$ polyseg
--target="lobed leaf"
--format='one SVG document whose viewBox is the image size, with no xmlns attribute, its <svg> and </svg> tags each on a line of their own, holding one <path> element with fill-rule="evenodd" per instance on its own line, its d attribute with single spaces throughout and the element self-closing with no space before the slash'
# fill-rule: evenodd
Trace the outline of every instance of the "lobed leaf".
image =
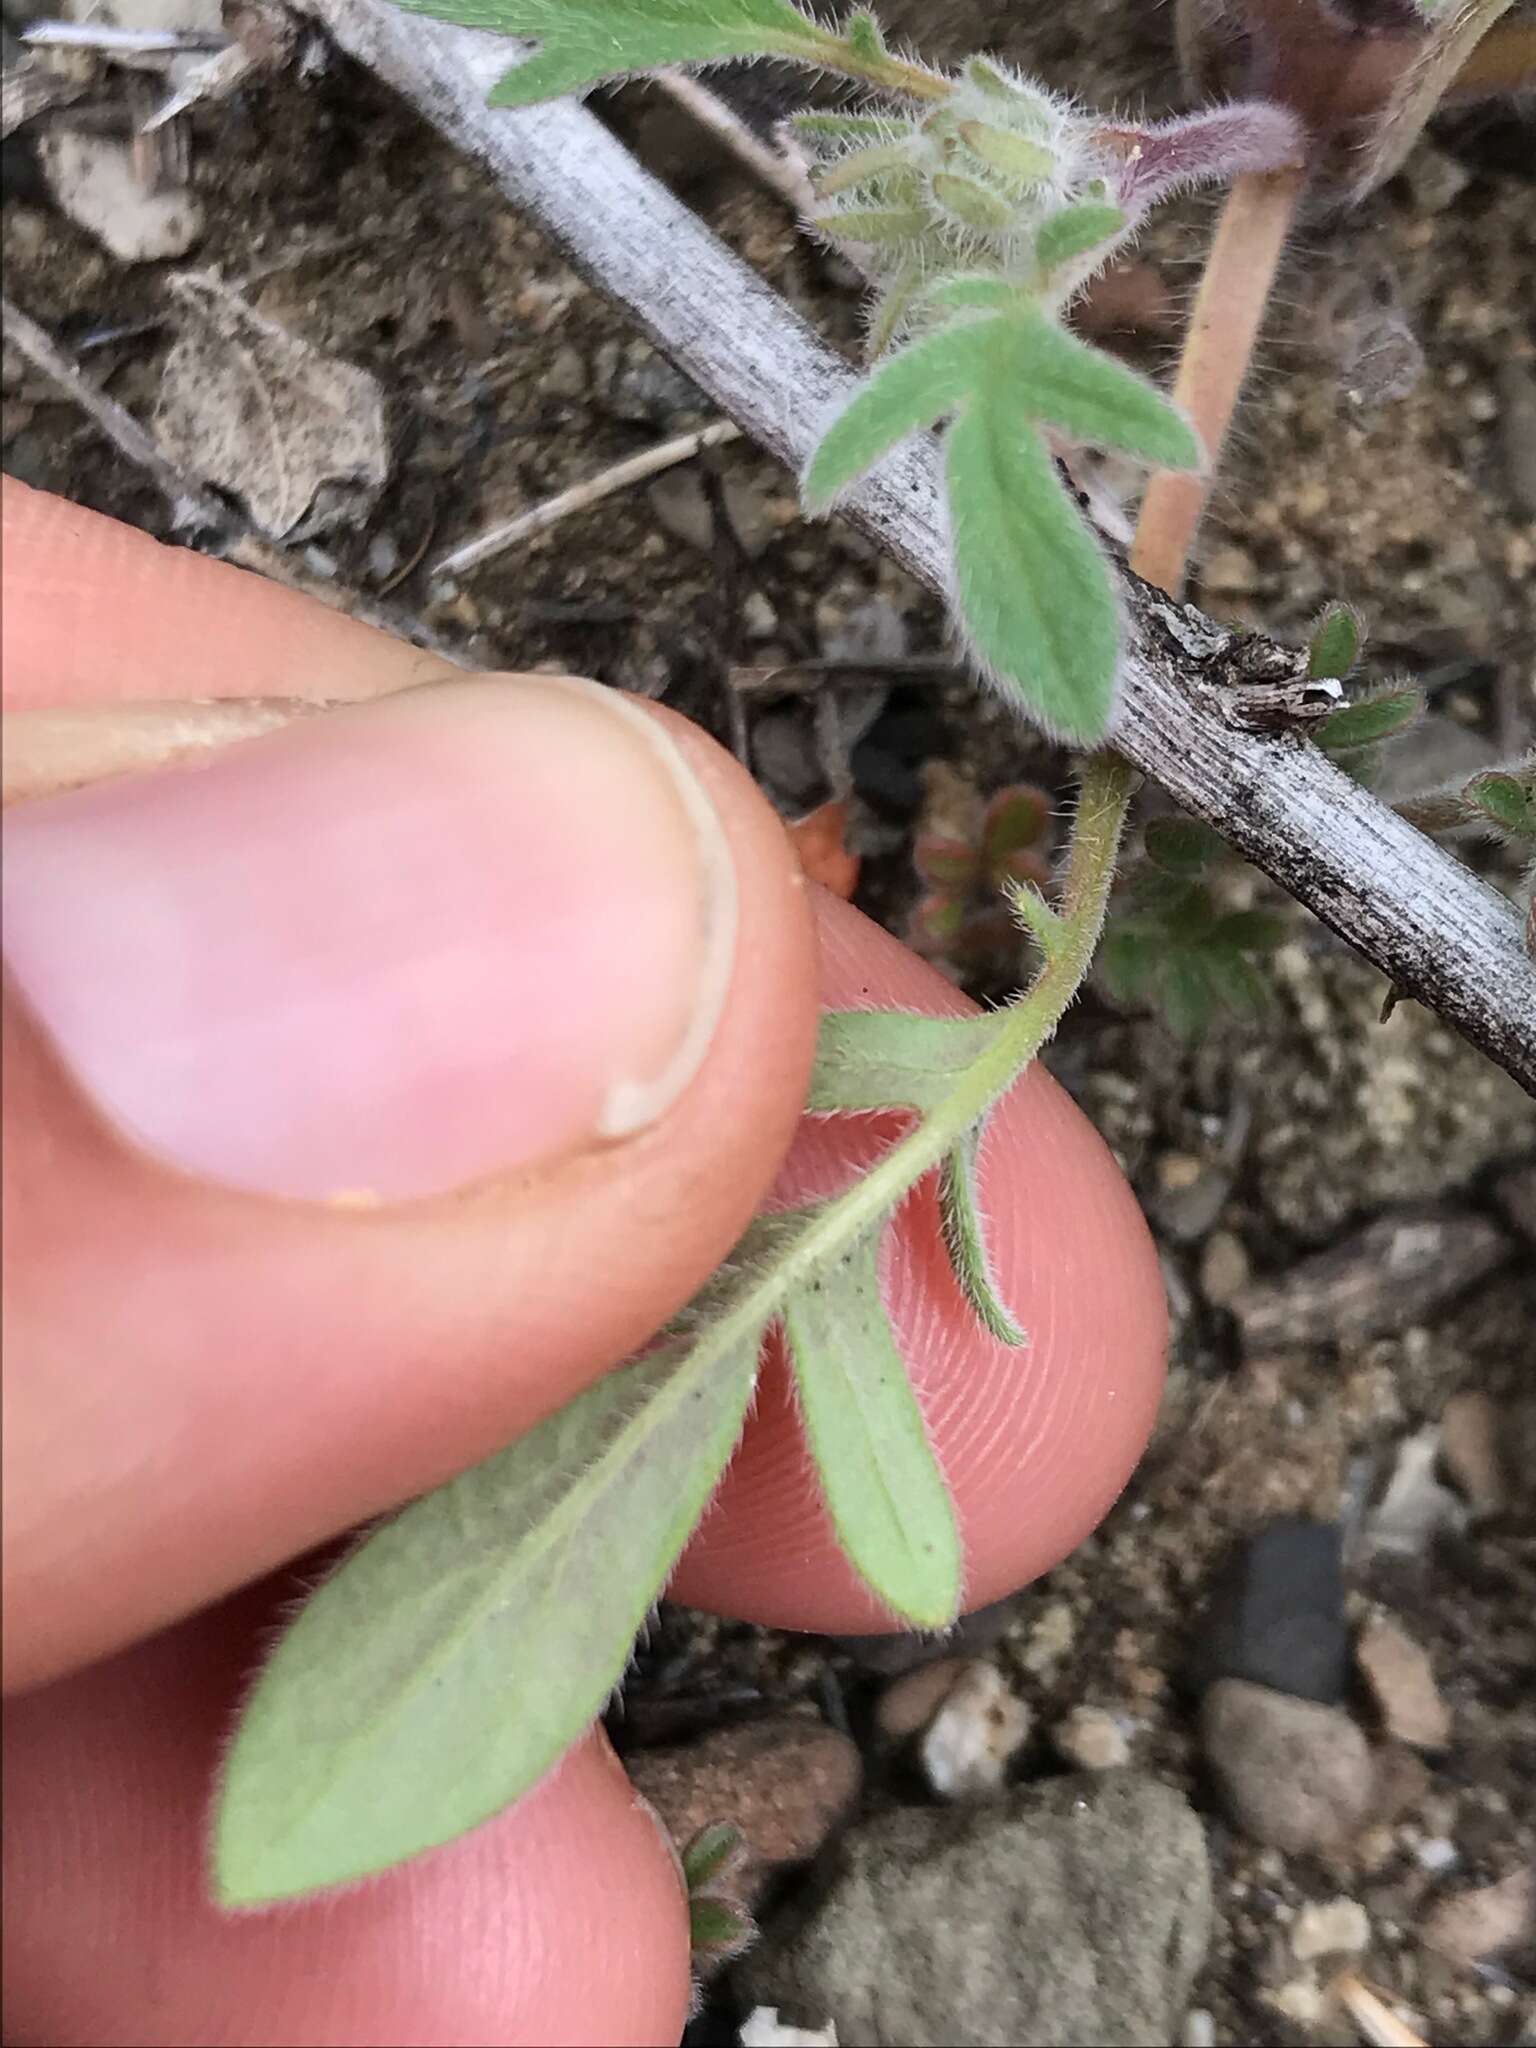
<svg viewBox="0 0 1536 2048">
<path fill-rule="evenodd" d="M 527 1792 L 594 1720 L 625 1669 L 635 1635 L 701 1514 L 738 1439 L 756 1371 L 760 1335 L 671 1345 L 601 1380 L 506 1450 L 414 1503 L 371 1535 L 311 1597 L 259 1677 L 228 1756 L 214 1834 L 214 1882 L 225 1905 L 256 1905 L 366 1876 L 462 1834 Z"/>
<path fill-rule="evenodd" d="M 886 1607 L 918 1628 L 941 1629 L 956 1618 L 962 1593 L 962 1553 L 950 1498 L 881 1298 L 877 1231 L 853 1247 L 844 1260 L 792 1295 L 785 1308 L 784 1329 L 806 1433 L 840 1545 L 857 1572 Z"/>
<path fill-rule="evenodd" d="M 399 0 L 409 10 L 468 26 L 532 39 L 539 47 L 504 76 L 489 95 L 493 107 L 523 106 L 584 91 L 600 83 L 666 67 L 761 55 L 820 62 L 834 40 L 788 0 Z"/>
<path fill-rule="evenodd" d="M 1102 552 L 1060 487 L 1051 459 L 1037 435 L 1017 417 L 1017 393 L 1000 391 L 995 402 L 974 405 L 948 429 L 946 463 L 956 611 L 975 657 L 1050 731 L 1077 743 L 1094 745 L 1103 735 L 1109 722 L 1119 653 L 1119 614 L 1115 590 Z"/>
<path fill-rule="evenodd" d="M 988 353 L 996 346 L 997 319 L 954 322 L 902 347 L 876 365 L 818 443 L 803 477 L 802 492 L 808 512 L 829 510 L 836 498 L 902 440 L 932 425 L 962 404 L 978 385 Z"/>
<path fill-rule="evenodd" d="M 947 1156 L 939 1174 L 939 1202 L 944 1241 L 956 1279 L 983 1328 L 998 1341 L 1016 1348 L 1027 1343 L 1025 1334 L 1001 1297 L 991 1262 L 978 1198 L 977 1177 L 979 1154 L 985 1131 L 984 1123 L 967 1132 Z"/>
<path fill-rule="evenodd" d="M 923 1111 L 938 1102 L 997 1035 L 998 1016 L 946 1018 L 891 1011 L 828 1012 L 822 1019 L 807 1105 L 812 1115 L 909 1108 Z"/>
<path fill-rule="evenodd" d="M 1319 744 L 1329 752 L 1344 752 L 1381 742 L 1415 722 L 1424 709 L 1424 699 L 1419 691 L 1407 690 L 1358 701 L 1335 712 L 1322 723 L 1317 734 Z"/>
</svg>

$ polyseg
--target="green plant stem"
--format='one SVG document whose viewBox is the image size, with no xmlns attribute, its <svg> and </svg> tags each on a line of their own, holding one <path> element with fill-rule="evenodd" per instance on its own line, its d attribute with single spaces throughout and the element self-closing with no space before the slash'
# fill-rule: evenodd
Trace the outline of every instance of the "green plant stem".
<svg viewBox="0 0 1536 2048">
<path fill-rule="evenodd" d="M 840 1196 L 782 1220 L 788 1240 L 775 1249 L 762 1276 L 733 1288 L 730 1306 L 712 1328 L 720 1349 L 755 1338 L 780 1313 L 786 1299 L 882 1224 L 915 1184 L 936 1166 L 1009 1088 L 1049 1040 L 1089 971 L 1104 921 L 1121 835 L 1137 775 L 1119 756 L 1106 752 L 1089 757 L 1084 767 L 1068 852 L 1057 940 L 1030 989 L 997 1014 L 995 1034 L 978 1057 L 959 1074 L 951 1090 L 919 1115 L 912 1129 Z"/>
<path fill-rule="evenodd" d="M 951 98 L 955 89 L 952 81 L 888 54 L 877 58 L 867 58 L 842 37 L 829 36 L 817 59 L 828 68 L 860 82 L 870 84 L 909 98 L 939 102 Z"/>
</svg>

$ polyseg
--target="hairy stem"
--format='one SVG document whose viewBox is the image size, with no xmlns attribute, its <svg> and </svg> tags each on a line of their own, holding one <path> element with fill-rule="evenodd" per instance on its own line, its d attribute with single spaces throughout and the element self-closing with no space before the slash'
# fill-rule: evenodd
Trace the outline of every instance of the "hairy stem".
<svg viewBox="0 0 1536 2048">
<path fill-rule="evenodd" d="M 864 54 L 843 38 L 832 38 L 820 60 L 826 67 L 852 79 L 878 87 L 903 97 L 936 102 L 950 98 L 955 90 L 952 81 L 922 67 L 910 64 L 889 53 L 878 56 Z"/>
<path fill-rule="evenodd" d="M 948 1095 L 929 1109 L 909 1134 L 876 1162 L 868 1174 L 823 1213 L 828 1224 L 846 1205 L 860 1210 L 859 1230 L 888 1211 L 1007 1090 L 1049 1040 L 1089 971 L 1103 924 L 1127 810 L 1136 781 L 1135 771 L 1117 756 L 1107 752 L 1090 757 L 1084 767 L 1067 856 L 1059 938 L 1030 988 L 999 1014 L 997 1033 L 983 1054 L 965 1069 Z"/>
<path fill-rule="evenodd" d="M 1240 175 L 1225 202 L 1189 324 L 1173 395 L 1192 420 L 1205 448 L 1207 467 L 1199 476 L 1164 471 L 1154 477 L 1145 495 L 1129 563 L 1134 571 L 1174 596 L 1179 595 L 1193 542 L 1211 490 L 1229 424 L 1248 369 L 1269 296 L 1304 183 L 1305 171 L 1296 168 Z"/>
<path fill-rule="evenodd" d="M 914 1185 L 937 1166 L 1017 1079 L 1051 1036 L 1087 974 L 1102 927 L 1124 821 L 1136 779 L 1134 769 L 1107 752 L 1090 758 L 1085 766 L 1069 846 L 1057 940 L 1032 986 L 992 1020 L 996 1027 L 983 1051 L 958 1074 L 948 1092 L 921 1112 L 910 1130 L 841 1195 L 802 1214 L 760 1275 L 741 1291 L 713 1329 L 720 1342 L 755 1342 L 763 1327 L 781 1314 L 786 1300 L 881 1226 Z"/>
</svg>

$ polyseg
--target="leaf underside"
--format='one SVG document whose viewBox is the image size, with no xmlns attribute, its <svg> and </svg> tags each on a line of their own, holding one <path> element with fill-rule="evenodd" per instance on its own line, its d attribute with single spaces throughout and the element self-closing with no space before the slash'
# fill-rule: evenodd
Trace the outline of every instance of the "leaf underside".
<svg viewBox="0 0 1536 2048">
<path fill-rule="evenodd" d="M 1016 1347 L 1024 1346 L 1027 1337 L 1002 1299 L 991 1264 L 980 1207 L 977 1179 L 980 1149 L 985 1135 L 985 1124 L 966 1133 L 948 1155 L 940 1174 L 939 1201 L 945 1243 L 956 1278 L 983 1328 L 998 1341 Z"/>
<path fill-rule="evenodd" d="M 539 47 L 500 80 L 489 97 L 492 106 L 513 107 L 582 92 L 597 84 L 667 67 L 760 55 L 812 57 L 825 36 L 788 0 L 398 0 L 409 10 L 472 27 L 533 39 Z"/>
<path fill-rule="evenodd" d="M 704 1508 L 741 1431 L 760 1347 L 751 1343 L 674 1345 L 602 1380 L 499 1455 L 416 1502 L 370 1537 L 309 1600 L 260 1676 L 228 1758 L 215 1834 L 215 1885 L 225 1905 L 254 1905 L 366 1876 L 464 1833 L 528 1791 L 593 1722 L 622 1673 L 637 1632 Z"/>
<path fill-rule="evenodd" d="M 881 1299 L 878 1268 L 879 1232 L 863 1240 L 843 1261 L 794 1295 L 785 1310 L 784 1329 L 806 1432 L 841 1547 L 867 1584 L 893 1613 L 921 1628 L 940 1629 L 955 1618 L 961 1599 L 962 1553 L 947 1488 L 928 1440 L 925 1425 Z"/>
</svg>

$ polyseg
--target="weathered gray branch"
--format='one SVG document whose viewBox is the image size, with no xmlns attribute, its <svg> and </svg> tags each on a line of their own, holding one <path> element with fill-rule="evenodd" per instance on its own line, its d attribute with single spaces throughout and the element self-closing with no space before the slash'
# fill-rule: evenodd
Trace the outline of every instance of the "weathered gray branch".
<svg viewBox="0 0 1536 2048">
<path fill-rule="evenodd" d="M 1524 950 L 1518 916 L 1499 894 L 1338 770 L 1296 730 L 1257 730 L 1249 682 L 1284 671 L 1273 650 L 1258 648 L 1126 577 L 1129 652 L 1115 744 L 1189 810 L 1206 820 L 1385 973 L 1397 989 L 1436 1009 L 1536 1094 L 1536 971 Z M 508 40 L 428 21 L 378 0 L 302 0 L 344 48 L 394 87 L 455 145 L 486 162 L 503 191 L 754 439 L 797 470 L 854 374 L 773 291 L 638 163 L 595 117 L 571 101 L 512 112 L 487 109 L 485 93 L 516 55 Z M 905 450 L 882 465 L 847 505 L 847 516 L 928 586 L 943 591 L 946 555 L 932 446 Z"/>
</svg>

